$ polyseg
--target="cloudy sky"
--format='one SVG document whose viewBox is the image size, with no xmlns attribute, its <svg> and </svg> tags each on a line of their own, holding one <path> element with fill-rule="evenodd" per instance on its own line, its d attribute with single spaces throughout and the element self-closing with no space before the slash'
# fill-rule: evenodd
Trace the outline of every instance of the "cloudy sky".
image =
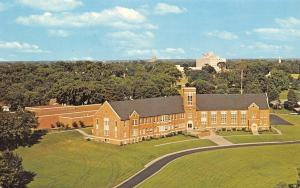
<svg viewBox="0 0 300 188">
<path fill-rule="evenodd" d="M 206 51 L 213 51 L 224 58 L 276 58 L 280 57 L 289 58 L 300 57 L 300 0 L 164 0 L 73 0 L 0 0 L 0 60 L 65 60 L 92 59 L 97 60 L 120 59 L 147 59 L 155 55 L 159 58 L 196 58 Z"/>
</svg>

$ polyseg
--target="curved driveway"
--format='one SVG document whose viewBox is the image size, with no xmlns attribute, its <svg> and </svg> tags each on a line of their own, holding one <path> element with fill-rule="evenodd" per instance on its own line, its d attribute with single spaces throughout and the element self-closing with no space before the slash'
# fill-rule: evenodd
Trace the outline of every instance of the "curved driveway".
<svg viewBox="0 0 300 188">
<path fill-rule="evenodd" d="M 277 145 L 296 144 L 300 144 L 300 140 L 296 140 L 298 141 L 286 141 L 270 142 L 248 143 L 240 144 L 236 144 L 225 146 L 213 146 L 197 148 L 181 151 L 174 153 L 168 154 L 156 160 L 149 165 L 128 179 L 116 186 L 118 188 L 131 188 L 139 184 L 156 173 L 166 165 L 172 161 L 180 157 L 191 154 L 201 152 L 207 151 L 224 149 L 231 148 L 238 148 L 247 147 L 262 146 Z"/>
</svg>

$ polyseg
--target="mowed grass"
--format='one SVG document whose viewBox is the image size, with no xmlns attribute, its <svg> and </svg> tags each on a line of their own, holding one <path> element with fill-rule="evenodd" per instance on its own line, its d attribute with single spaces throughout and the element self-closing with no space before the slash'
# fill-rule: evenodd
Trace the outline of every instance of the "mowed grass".
<svg viewBox="0 0 300 188">
<path fill-rule="evenodd" d="M 240 148 L 212 151 L 189 155 L 178 159 L 172 162 L 161 171 L 137 187 L 142 188 L 164 187 L 173 188 L 207 187 L 230 188 L 236 187 L 251 188 L 274 188 L 279 182 L 294 183 L 298 180 L 296 168 L 300 167 L 300 144 L 295 145 L 275 146 L 266 146 L 246 148 Z"/>
<path fill-rule="evenodd" d="M 165 145 L 157 147 L 156 145 L 164 143 L 187 140 L 192 138 L 186 136 L 180 135 L 172 137 L 155 140 L 141 142 L 141 143 L 124 146 L 118 146 L 90 141 L 84 140 L 82 135 L 75 131 L 50 134 L 44 136 L 40 143 L 36 144 L 29 148 L 20 148 L 16 151 L 23 159 L 23 164 L 25 169 L 37 173 L 36 177 L 29 185 L 29 187 L 81 187 L 111 187 L 121 182 L 143 168 L 145 164 L 162 155 L 172 152 L 190 148 L 214 145 L 213 143 L 207 140 L 195 140 Z"/>
<path fill-rule="evenodd" d="M 299 74 L 290 74 L 293 79 L 298 79 L 299 78 Z"/>
<path fill-rule="evenodd" d="M 273 126 L 282 132 L 282 135 L 274 134 L 251 135 L 235 136 L 224 136 L 224 138 L 225 138 L 233 143 L 241 143 L 256 142 L 277 141 L 299 140 L 300 140 L 300 116 L 298 115 L 292 115 L 290 114 L 278 113 L 275 114 L 286 120 L 290 122 L 295 125 L 281 125 Z"/>
</svg>

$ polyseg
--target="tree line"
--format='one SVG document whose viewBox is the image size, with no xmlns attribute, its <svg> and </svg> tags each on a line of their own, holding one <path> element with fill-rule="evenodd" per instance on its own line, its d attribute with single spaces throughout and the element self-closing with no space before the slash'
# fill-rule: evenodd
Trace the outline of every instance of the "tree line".
<svg viewBox="0 0 300 188">
<path fill-rule="evenodd" d="M 59 103 L 62 103 L 75 105 L 101 103 L 107 100 L 115 100 L 138 99 L 143 98 L 164 96 L 177 95 L 176 82 L 182 76 L 173 64 L 163 62 L 154 64 L 138 61 L 127 63 L 108 63 L 83 61 L 81 62 L 67 62 L 45 63 L 6 63 L 0 64 L 0 101 L 10 104 L 13 110 L 21 107 L 47 104 L 51 98 L 56 98 Z"/>
<path fill-rule="evenodd" d="M 235 94 L 236 93 L 241 93 L 241 83 L 242 87 L 243 93 L 267 93 L 270 101 L 277 100 L 279 99 L 279 95 L 283 90 L 292 89 L 296 90 L 300 89 L 300 80 L 292 78 L 290 74 L 300 72 L 300 61 L 288 61 L 280 63 L 270 61 L 254 60 L 248 60 L 246 61 L 239 61 L 227 63 L 227 71 L 217 73 L 213 67 L 207 65 L 200 70 L 191 70 L 186 65 L 184 69 L 188 80 L 188 85 L 193 86 L 197 88 L 197 93 L 218 93 L 222 94 L 229 93 Z"/>
</svg>

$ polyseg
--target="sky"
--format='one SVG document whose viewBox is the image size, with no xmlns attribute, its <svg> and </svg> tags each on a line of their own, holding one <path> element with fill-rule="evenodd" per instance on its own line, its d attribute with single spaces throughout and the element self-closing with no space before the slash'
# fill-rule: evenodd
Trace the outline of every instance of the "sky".
<svg viewBox="0 0 300 188">
<path fill-rule="evenodd" d="M 200 58 L 204 52 L 213 51 L 222 58 L 300 58 L 300 0 L 147 0 L 17 0 L 0 0 L 0 61 L 63 60 L 108 60 L 149 59 L 154 56 L 160 59 L 167 58 L 177 59 L 184 58 Z"/>
</svg>

